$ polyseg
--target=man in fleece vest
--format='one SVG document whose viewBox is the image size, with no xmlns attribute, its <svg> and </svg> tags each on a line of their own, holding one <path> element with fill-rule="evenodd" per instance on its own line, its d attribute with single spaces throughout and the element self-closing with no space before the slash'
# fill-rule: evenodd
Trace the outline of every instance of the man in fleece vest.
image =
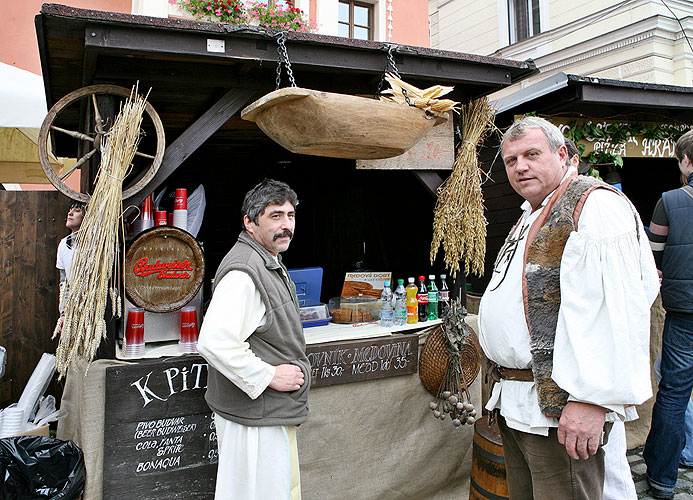
<svg viewBox="0 0 693 500">
<path fill-rule="evenodd" d="M 214 412 L 219 452 L 219 459 L 215 499 L 241 500 L 300 499 L 300 484 L 295 426 L 307 421 L 307 400 L 310 373 L 295 287 L 278 255 L 289 248 L 295 229 L 296 193 L 284 183 L 266 178 L 246 194 L 242 208 L 244 228 L 236 243 L 222 261 L 215 276 L 212 300 L 206 313 L 200 334 L 197 351 L 210 363 L 206 402 Z"/>
<path fill-rule="evenodd" d="M 502 156 L 510 184 L 525 200 L 522 216 L 502 247 L 479 309 L 480 343 L 487 357 L 495 364 L 491 372 L 496 381 L 486 408 L 497 414 L 503 442 L 510 499 L 515 500 L 601 500 L 604 481 L 604 451 L 600 448 L 612 421 L 636 418 L 632 406 L 651 397 L 649 354 L 649 315 L 659 284 L 653 257 L 638 215 L 626 197 L 593 177 L 578 176 L 575 168 L 566 164 L 567 152 L 562 133 L 543 118 L 526 117 L 516 121 L 502 137 Z"/>
</svg>

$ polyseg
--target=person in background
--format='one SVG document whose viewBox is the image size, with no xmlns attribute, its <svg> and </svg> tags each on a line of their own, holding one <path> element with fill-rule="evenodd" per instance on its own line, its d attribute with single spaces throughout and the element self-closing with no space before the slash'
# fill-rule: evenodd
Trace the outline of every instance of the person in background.
<svg viewBox="0 0 693 500">
<path fill-rule="evenodd" d="M 70 207 L 67 214 L 65 226 L 72 232 L 69 235 L 60 240 L 57 251 L 56 267 L 59 271 L 59 286 L 60 290 L 59 301 L 59 310 L 61 317 L 63 316 L 66 299 L 69 292 L 69 284 L 72 274 L 72 257 L 74 248 L 76 241 L 76 232 L 80 229 L 86 210 L 86 205 L 79 202 L 73 202 Z"/>
<path fill-rule="evenodd" d="M 677 482 L 679 464 L 684 460 L 683 465 L 689 466 L 693 465 L 682 453 L 687 444 L 686 410 L 690 403 L 693 386 L 693 131 L 688 131 L 680 137 L 675 146 L 675 153 L 680 171 L 686 179 L 686 185 L 678 189 L 665 192 L 655 206 L 650 227 L 649 237 L 657 265 L 662 274 L 662 304 L 666 312 L 662 341 L 659 388 L 653 409 L 651 426 L 643 454 L 647 467 L 647 476 L 651 492 L 655 498 L 671 499 Z"/>
<path fill-rule="evenodd" d="M 511 231 L 496 260 L 492 277 L 479 305 L 480 346 L 493 365 L 494 386 L 486 408 L 497 414 L 502 435 L 510 500 L 601 499 L 605 478 L 602 444 L 613 420 L 634 417 L 627 405 L 640 404 L 651 397 L 649 365 L 649 314 L 659 286 L 655 265 L 637 212 L 623 195 L 594 178 L 582 176 L 566 164 L 568 158 L 563 136 L 558 128 L 542 118 L 525 117 L 516 121 L 502 137 L 502 156 L 510 184 L 525 200 L 522 217 Z"/>
<path fill-rule="evenodd" d="M 604 459 L 605 477 L 603 495 L 603 500 L 637 500 L 637 494 L 630 467 L 627 457 L 627 445 L 625 423 L 617 418 L 613 423 L 607 442 L 603 447 L 604 453 Z M 569 165 L 577 169 L 580 175 L 586 175 L 590 168 L 588 164 L 581 162 L 581 156 L 578 149 L 573 141 L 566 138 L 565 143 L 567 149 Z"/>
<path fill-rule="evenodd" d="M 243 500 L 300 499 L 300 482 L 296 441 L 296 426 L 306 421 L 308 416 L 307 400 L 310 377 L 310 367 L 305 351 L 305 343 L 295 288 L 278 254 L 288 249 L 295 231 L 295 209 L 298 204 L 296 193 L 284 183 L 266 178 L 245 195 L 242 208 L 244 229 L 235 244 L 221 262 L 214 279 L 213 294 L 200 331 L 198 351 L 209 363 L 208 386 L 205 399 L 215 415 L 219 454 L 215 499 Z"/>
<path fill-rule="evenodd" d="M 567 149 L 568 165 L 570 167 L 574 167 L 577 171 L 579 175 L 587 175 L 590 169 L 590 165 L 585 163 L 581 161 L 581 155 L 575 143 L 571 140 L 566 138 L 565 141 L 565 145 Z"/>
</svg>

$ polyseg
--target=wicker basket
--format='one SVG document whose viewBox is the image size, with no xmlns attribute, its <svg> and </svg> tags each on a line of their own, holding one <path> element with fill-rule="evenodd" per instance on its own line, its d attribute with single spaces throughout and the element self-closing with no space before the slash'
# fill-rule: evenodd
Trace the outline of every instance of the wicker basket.
<svg viewBox="0 0 693 500">
<path fill-rule="evenodd" d="M 442 327 L 438 326 L 429 333 L 421 352 L 419 362 L 419 375 L 424 386 L 433 396 L 437 395 L 439 388 L 447 369 L 448 358 L 446 345 L 444 340 Z M 476 334 L 471 330 L 471 335 L 466 338 L 466 342 L 461 353 L 460 362 L 462 377 L 467 387 L 473 383 L 479 373 L 481 360 L 481 349 Z"/>
</svg>

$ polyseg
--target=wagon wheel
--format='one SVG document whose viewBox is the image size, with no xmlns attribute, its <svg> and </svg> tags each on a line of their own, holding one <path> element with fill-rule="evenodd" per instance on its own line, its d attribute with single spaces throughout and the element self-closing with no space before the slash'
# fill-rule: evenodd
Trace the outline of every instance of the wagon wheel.
<svg viewBox="0 0 693 500">
<path fill-rule="evenodd" d="M 65 180 L 93 157 L 100 155 L 102 139 L 113 119 L 103 118 L 97 103 L 97 96 L 110 95 L 123 100 L 131 95 L 130 89 L 113 85 L 93 85 L 78 89 L 61 98 L 49 111 L 40 129 L 38 146 L 40 163 L 46 175 L 55 188 L 70 198 L 85 203 L 90 199 L 90 194 L 75 191 L 66 185 Z M 165 148 L 165 137 L 162 121 L 152 106 L 147 101 L 142 126 L 144 135 L 133 160 L 133 169 L 123 182 L 123 199 L 127 199 L 141 190 L 153 178 L 162 162 Z M 59 145 L 64 149 L 74 150 L 76 141 L 77 147 L 74 157 L 78 158 L 76 165 L 57 174 L 50 164 L 50 156 L 54 155 Z M 83 132 L 76 130 L 81 128 L 80 119 L 86 109 L 90 126 Z M 80 154 L 80 145 L 88 151 Z M 146 134 L 147 130 L 153 130 L 154 134 Z"/>
</svg>

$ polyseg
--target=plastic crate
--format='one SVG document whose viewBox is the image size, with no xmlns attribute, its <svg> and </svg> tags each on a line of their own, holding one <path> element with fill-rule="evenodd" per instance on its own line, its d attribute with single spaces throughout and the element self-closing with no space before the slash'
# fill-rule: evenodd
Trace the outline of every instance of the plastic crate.
<svg viewBox="0 0 693 500">
<path fill-rule="evenodd" d="M 306 267 L 308 268 L 292 269 L 288 270 L 290 276 L 295 285 L 300 308 L 309 304 L 316 304 L 320 303 L 320 299 L 323 271 L 322 267 Z"/>
</svg>

